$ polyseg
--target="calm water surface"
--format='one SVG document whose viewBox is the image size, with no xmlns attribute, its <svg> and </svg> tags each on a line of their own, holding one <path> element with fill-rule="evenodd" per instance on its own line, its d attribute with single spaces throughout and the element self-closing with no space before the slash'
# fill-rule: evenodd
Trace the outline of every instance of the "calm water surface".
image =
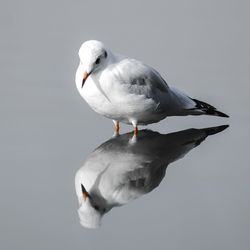
<svg viewBox="0 0 250 250">
<path fill-rule="evenodd" d="M 250 131 L 249 93 L 250 65 L 249 5 L 248 1 L 152 1 L 102 1 L 20 1 L 3 1 L 0 9 L 1 31 L 0 48 L 1 94 L 0 103 L 1 125 L 0 136 L 1 142 L 0 209 L 0 248 L 5 250 L 84 249 L 88 250 L 105 249 L 137 249 L 246 250 L 250 247 L 249 151 Z M 130 126 L 122 125 L 121 137 L 113 138 L 113 123 L 93 112 L 81 98 L 77 92 L 74 81 L 74 76 L 78 61 L 77 52 L 81 43 L 89 39 L 100 39 L 115 51 L 137 58 L 155 67 L 169 83 L 185 91 L 192 97 L 208 102 L 229 115 L 228 119 L 213 117 L 192 117 L 168 118 L 161 122 L 147 127 L 148 131 L 141 132 L 136 143 L 131 142 Z M 88 206 L 83 203 L 82 190 L 89 192 Z M 215 129 L 205 129 L 228 124 L 230 126 L 222 131 L 223 127 Z M 98 228 L 91 230 L 85 226 Z"/>
</svg>

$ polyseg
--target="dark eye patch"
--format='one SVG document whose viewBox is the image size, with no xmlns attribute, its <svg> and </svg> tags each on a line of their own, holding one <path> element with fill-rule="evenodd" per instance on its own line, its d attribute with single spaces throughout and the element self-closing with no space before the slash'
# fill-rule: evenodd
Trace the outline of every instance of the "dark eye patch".
<svg viewBox="0 0 250 250">
<path fill-rule="evenodd" d="M 99 210 L 99 206 L 97 205 L 96 205 L 93 207 L 97 210 Z"/>
<path fill-rule="evenodd" d="M 95 64 L 99 64 L 100 62 L 100 58 L 97 58 L 95 62 Z"/>
<path fill-rule="evenodd" d="M 105 50 L 104 55 L 105 59 L 107 56 L 107 52 Z"/>
</svg>

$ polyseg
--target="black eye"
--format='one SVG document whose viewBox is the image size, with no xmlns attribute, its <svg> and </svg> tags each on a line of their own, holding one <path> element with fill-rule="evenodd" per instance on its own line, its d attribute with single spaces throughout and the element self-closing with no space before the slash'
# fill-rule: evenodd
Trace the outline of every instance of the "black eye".
<svg viewBox="0 0 250 250">
<path fill-rule="evenodd" d="M 99 206 L 95 205 L 94 208 L 97 210 L 99 210 Z"/>
<path fill-rule="evenodd" d="M 100 58 L 97 58 L 95 62 L 95 64 L 99 64 L 100 62 Z"/>
<path fill-rule="evenodd" d="M 105 59 L 107 56 L 107 52 L 105 50 L 104 55 Z"/>
</svg>

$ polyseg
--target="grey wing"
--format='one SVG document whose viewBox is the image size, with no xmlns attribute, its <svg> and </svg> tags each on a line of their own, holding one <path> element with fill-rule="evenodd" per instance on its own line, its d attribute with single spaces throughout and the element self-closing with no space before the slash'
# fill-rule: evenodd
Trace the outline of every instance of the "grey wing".
<svg viewBox="0 0 250 250">
<path fill-rule="evenodd" d="M 129 92 L 140 95 L 144 95 L 148 98 L 156 99 L 157 95 L 157 92 L 164 92 L 164 93 L 168 92 L 169 88 L 167 84 L 158 72 L 151 67 L 146 65 L 139 61 L 132 59 L 124 59 L 119 63 L 118 67 L 117 76 L 122 83 L 127 85 Z"/>
<path fill-rule="evenodd" d="M 126 85 L 128 92 L 134 94 L 138 95 L 142 95 L 149 99 L 153 99 L 157 106 L 157 112 L 163 112 L 168 115 L 185 115 L 190 114 L 195 111 L 191 111 L 195 106 L 195 102 L 189 97 L 184 93 L 174 88 L 168 86 L 166 82 L 156 70 L 151 67 L 146 65 L 139 61 L 132 59 L 123 59 L 117 66 L 116 72 L 116 76 L 120 83 Z"/>
</svg>

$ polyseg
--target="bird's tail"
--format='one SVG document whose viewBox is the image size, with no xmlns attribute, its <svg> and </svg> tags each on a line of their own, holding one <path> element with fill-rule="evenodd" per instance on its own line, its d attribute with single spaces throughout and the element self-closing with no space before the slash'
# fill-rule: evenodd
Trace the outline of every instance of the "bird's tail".
<svg viewBox="0 0 250 250">
<path fill-rule="evenodd" d="M 200 101 L 196 99 L 192 99 L 195 103 L 196 104 L 195 108 L 194 108 L 191 110 L 197 111 L 201 111 L 200 115 L 201 114 L 205 114 L 208 115 L 224 117 L 229 117 L 228 115 L 224 113 L 219 111 L 213 106 L 207 103 Z"/>
</svg>

